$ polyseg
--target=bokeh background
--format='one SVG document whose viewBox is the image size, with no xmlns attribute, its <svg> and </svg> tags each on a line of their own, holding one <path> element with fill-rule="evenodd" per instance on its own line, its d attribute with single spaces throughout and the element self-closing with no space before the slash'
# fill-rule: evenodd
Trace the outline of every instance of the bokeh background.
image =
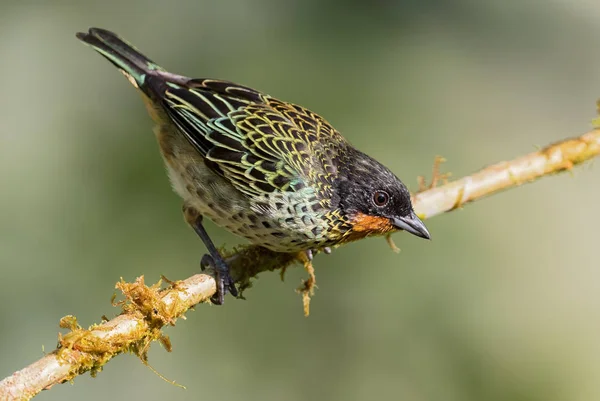
<svg viewBox="0 0 600 401">
<path fill-rule="evenodd" d="M 118 312 L 109 303 L 116 281 L 144 274 L 148 281 L 185 278 L 196 272 L 204 247 L 182 220 L 179 199 L 170 189 L 144 107 L 128 82 L 107 62 L 75 39 L 74 33 L 95 25 L 116 31 L 169 70 L 187 75 L 230 79 L 308 107 L 325 116 L 358 147 L 385 163 L 415 190 L 417 175 L 429 173 L 434 156 L 440 153 L 450 161 L 444 167 L 458 177 L 495 162 L 524 154 L 551 142 L 588 131 L 600 90 L 600 2 L 589 0 L 539 0 L 319 1 L 315 0 L 33 1 L 0 1 L 0 265 L 3 284 L 0 293 L 0 378 L 25 366 L 55 347 L 60 317 L 74 313 L 85 326 Z M 150 364 L 165 376 L 187 386 L 187 391 L 167 384 L 131 355 L 118 356 L 94 380 L 88 375 L 39 395 L 40 400 L 166 399 L 171 400 L 361 400 L 379 399 L 460 401 L 527 400 L 600 400 L 600 265 L 598 254 L 600 171 L 590 163 L 572 172 L 508 191 L 427 222 L 433 242 L 397 234 L 401 255 L 393 254 L 382 239 L 365 240 L 316 257 L 318 288 L 308 320 L 302 316 L 300 298 L 294 291 L 304 273 L 293 268 L 282 284 L 277 274 L 263 274 L 243 302 L 229 299 L 224 307 L 200 307 L 168 331 L 174 346 L 171 354 L 155 344 L 150 353 Z M 234 245 L 243 242 L 212 225 L 208 227 L 218 244 Z"/>
</svg>

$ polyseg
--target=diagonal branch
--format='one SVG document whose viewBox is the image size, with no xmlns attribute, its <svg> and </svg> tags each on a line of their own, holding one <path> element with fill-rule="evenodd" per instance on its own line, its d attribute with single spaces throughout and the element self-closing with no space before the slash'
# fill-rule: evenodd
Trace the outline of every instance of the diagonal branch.
<svg viewBox="0 0 600 401">
<path fill-rule="evenodd" d="M 209 273 L 202 273 L 182 281 L 170 282 L 168 288 L 160 289 L 160 283 L 147 287 L 142 276 L 133 283 L 120 282 L 116 285 L 123 293 L 126 300 L 117 304 L 123 307 L 123 313 L 112 319 L 86 329 L 79 327 L 74 317 L 67 316 L 61 320 L 61 327 L 71 329 L 66 335 L 59 335 L 59 347 L 27 367 L 0 381 L 0 400 L 26 400 L 56 384 L 72 380 L 78 375 L 90 371 L 93 376 L 113 357 L 127 351 L 136 353 L 144 362 L 149 345 L 157 339 L 170 351 L 169 339 L 160 332 L 165 325 L 173 325 L 178 318 L 185 318 L 184 313 L 199 303 L 206 302 L 215 292 L 215 281 Z M 429 218 L 460 207 L 464 204 L 506 189 L 518 186 L 545 176 L 567 170 L 600 154 L 600 128 L 578 137 L 550 145 L 541 150 L 516 159 L 487 167 L 471 175 L 438 187 L 433 186 L 414 195 L 414 209 L 421 218 Z M 296 255 L 276 253 L 253 245 L 235 251 L 228 258 L 234 279 L 244 288 L 249 287 L 251 279 L 262 272 L 285 268 L 296 261 Z M 432 185 L 438 180 L 436 168 Z"/>
</svg>

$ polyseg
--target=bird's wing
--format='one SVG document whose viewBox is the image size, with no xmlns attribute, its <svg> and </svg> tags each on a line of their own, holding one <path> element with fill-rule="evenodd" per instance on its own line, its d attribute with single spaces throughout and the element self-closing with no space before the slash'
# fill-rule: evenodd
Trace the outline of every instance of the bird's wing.
<svg viewBox="0 0 600 401">
<path fill-rule="evenodd" d="M 345 143 L 343 137 L 319 116 L 301 107 L 288 104 L 262 94 L 254 90 L 228 82 L 213 80 L 191 80 L 186 87 L 169 83 L 164 96 L 164 106 L 169 116 L 189 141 L 205 159 L 208 165 L 231 182 L 237 189 L 251 197 L 258 198 L 273 192 L 299 192 L 310 186 L 315 187 L 316 192 L 329 190 L 336 171 L 337 150 Z"/>
</svg>

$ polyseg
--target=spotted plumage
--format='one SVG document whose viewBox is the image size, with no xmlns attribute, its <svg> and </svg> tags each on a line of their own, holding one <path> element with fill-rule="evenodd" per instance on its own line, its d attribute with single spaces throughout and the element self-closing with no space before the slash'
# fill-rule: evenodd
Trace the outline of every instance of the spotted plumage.
<svg viewBox="0 0 600 401">
<path fill-rule="evenodd" d="M 210 249 L 212 244 L 201 226 L 201 216 L 207 216 L 217 224 L 253 243 L 278 252 L 297 252 L 323 248 L 373 235 L 379 235 L 402 229 L 428 239 L 427 230 L 413 212 L 408 190 L 391 171 L 370 157 L 352 147 L 325 119 L 303 107 L 282 101 L 250 88 L 226 81 L 211 79 L 193 79 L 167 72 L 109 31 L 93 28 L 87 33 L 78 34 L 79 39 L 90 45 L 120 69 L 141 92 L 150 114 L 156 123 L 155 133 L 174 189 L 183 198 L 188 222 L 194 227 Z M 211 253 L 213 258 L 220 259 L 220 255 Z"/>
<path fill-rule="evenodd" d="M 299 106 L 289 104 L 247 88 L 228 82 L 204 79 L 189 81 L 185 87 L 170 83 L 165 90 L 163 104 L 166 113 L 204 160 L 204 165 L 223 178 L 238 191 L 240 198 L 233 204 L 224 206 L 227 211 L 243 206 L 242 210 L 233 215 L 227 214 L 227 221 L 208 208 L 197 204 L 201 212 L 223 226 L 255 243 L 273 250 L 287 252 L 320 247 L 343 240 L 351 228 L 332 205 L 333 186 L 338 170 L 336 166 L 348 158 L 348 145 L 344 138 L 321 117 Z M 173 181 L 178 179 L 174 172 Z"/>
</svg>

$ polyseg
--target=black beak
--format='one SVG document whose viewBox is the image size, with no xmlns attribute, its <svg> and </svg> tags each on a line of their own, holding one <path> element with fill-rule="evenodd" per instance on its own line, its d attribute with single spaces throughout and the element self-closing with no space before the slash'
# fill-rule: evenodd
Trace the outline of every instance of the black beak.
<svg viewBox="0 0 600 401">
<path fill-rule="evenodd" d="M 411 212 L 408 216 L 400 218 L 396 217 L 392 219 L 394 226 L 399 229 L 403 230 L 419 237 L 426 239 L 430 239 L 430 235 L 427 229 L 422 221 L 418 218 L 414 212 Z"/>
</svg>

